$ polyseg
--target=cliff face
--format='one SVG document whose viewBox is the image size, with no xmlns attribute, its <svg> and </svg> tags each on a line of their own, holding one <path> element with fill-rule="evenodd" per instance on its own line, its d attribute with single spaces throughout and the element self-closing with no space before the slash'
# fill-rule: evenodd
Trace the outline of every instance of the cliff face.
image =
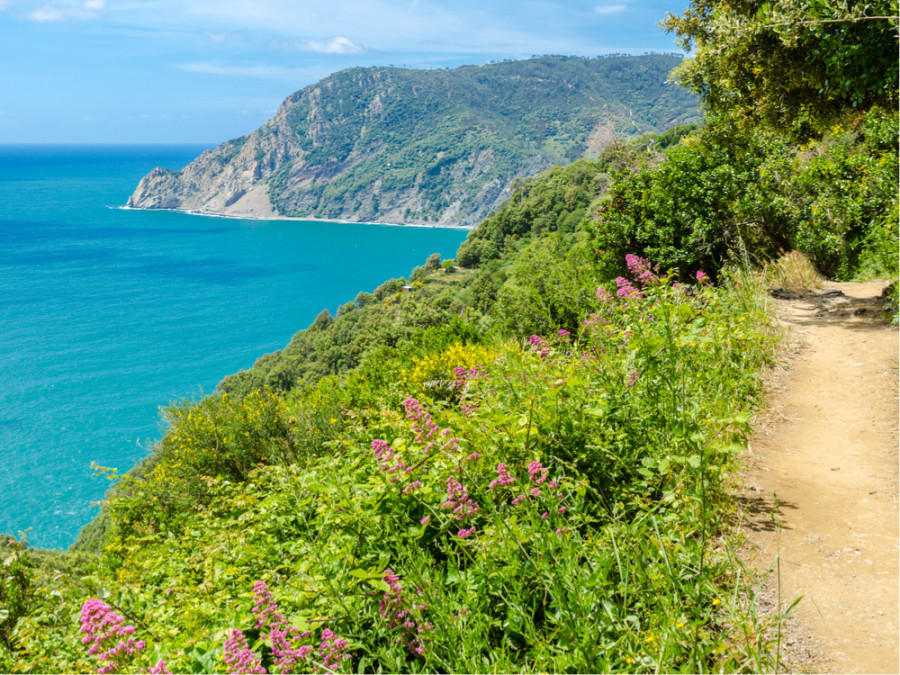
<svg viewBox="0 0 900 675">
<path fill-rule="evenodd" d="M 696 100 L 691 94 L 665 81 L 678 56 L 651 55 L 592 59 L 552 57 L 461 68 L 451 71 L 421 71 L 392 68 L 357 68 L 339 72 L 288 97 L 272 119 L 250 135 L 227 142 L 203 154 L 180 172 L 156 168 L 142 180 L 128 202 L 130 207 L 176 209 L 246 217 L 292 216 L 358 221 L 475 225 L 504 200 L 514 179 L 534 175 L 552 165 L 594 155 L 614 136 L 656 131 L 698 119 Z"/>
</svg>

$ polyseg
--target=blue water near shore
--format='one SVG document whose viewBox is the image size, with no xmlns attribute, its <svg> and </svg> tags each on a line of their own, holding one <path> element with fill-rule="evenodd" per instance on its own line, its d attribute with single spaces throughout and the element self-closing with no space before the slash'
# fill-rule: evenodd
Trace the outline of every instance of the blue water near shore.
<svg viewBox="0 0 900 675">
<path fill-rule="evenodd" d="M 28 529 L 28 542 L 37 547 L 66 548 L 98 510 L 91 502 L 102 498 L 108 482 L 92 474 L 91 462 L 125 471 L 146 455 L 163 432 L 158 409 L 172 401 L 211 392 L 223 376 L 252 365 L 259 356 L 284 346 L 295 331 L 307 326 L 324 307 L 332 310 L 391 277 L 406 276 L 433 251 L 450 258 L 467 233 L 460 230 L 286 221 L 248 221 L 195 216 L 179 213 L 119 209 L 143 175 L 154 167 L 181 168 L 205 148 L 201 146 L 0 146 L 0 519 L 0 532 L 15 533 Z"/>
</svg>

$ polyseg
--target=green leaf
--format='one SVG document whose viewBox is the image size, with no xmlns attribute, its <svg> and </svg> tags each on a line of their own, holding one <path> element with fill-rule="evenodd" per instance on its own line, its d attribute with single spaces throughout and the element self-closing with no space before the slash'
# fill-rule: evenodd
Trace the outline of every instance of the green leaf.
<svg viewBox="0 0 900 675">
<path fill-rule="evenodd" d="M 385 592 L 390 592 L 390 586 L 386 582 L 381 579 L 375 579 L 371 578 L 367 580 L 370 585 L 378 590 Z"/>
</svg>

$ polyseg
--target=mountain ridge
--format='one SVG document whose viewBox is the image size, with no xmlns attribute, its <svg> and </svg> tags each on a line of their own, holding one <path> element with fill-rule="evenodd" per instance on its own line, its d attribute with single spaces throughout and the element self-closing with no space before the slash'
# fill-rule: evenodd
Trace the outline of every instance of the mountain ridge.
<svg viewBox="0 0 900 675">
<path fill-rule="evenodd" d="M 699 119 L 695 95 L 665 81 L 682 57 L 651 53 L 643 56 L 612 56 L 593 58 L 550 56 L 444 70 L 417 70 L 388 67 L 349 68 L 289 95 L 272 118 L 251 134 L 224 142 L 179 171 L 156 168 L 143 178 L 128 202 L 128 207 L 187 210 L 211 214 L 261 218 L 289 217 L 366 222 L 475 226 L 508 196 L 515 179 L 533 176 L 553 165 L 596 154 L 617 136 L 656 131 Z"/>
</svg>

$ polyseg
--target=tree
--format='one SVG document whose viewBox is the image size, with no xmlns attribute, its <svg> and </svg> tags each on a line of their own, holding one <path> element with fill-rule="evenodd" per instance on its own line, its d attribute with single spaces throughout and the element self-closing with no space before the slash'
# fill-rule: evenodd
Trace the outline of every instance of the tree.
<svg viewBox="0 0 900 675">
<path fill-rule="evenodd" d="M 761 121 L 801 139 L 819 135 L 829 122 L 849 109 L 866 110 L 875 105 L 896 109 L 898 101 L 897 36 L 897 0 L 693 0 L 687 11 L 679 17 L 670 15 L 662 24 L 667 31 L 676 33 L 683 48 L 695 55 L 681 65 L 674 76 L 682 84 L 695 90 L 703 99 L 708 113 L 725 115 L 748 126 Z"/>
<path fill-rule="evenodd" d="M 432 253 L 427 259 L 425 266 L 425 272 L 431 273 L 440 269 L 441 265 L 441 257 L 439 253 Z"/>
</svg>

